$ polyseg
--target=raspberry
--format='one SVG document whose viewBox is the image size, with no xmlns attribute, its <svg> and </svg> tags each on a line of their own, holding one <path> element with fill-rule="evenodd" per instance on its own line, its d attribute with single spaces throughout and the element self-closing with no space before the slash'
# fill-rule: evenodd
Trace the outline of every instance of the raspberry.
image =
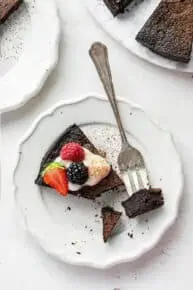
<svg viewBox="0 0 193 290">
<path fill-rule="evenodd" d="M 83 161 L 85 157 L 85 153 L 83 148 L 82 148 L 80 144 L 72 142 L 71 143 L 67 143 L 67 144 L 63 146 L 60 152 L 60 156 L 62 160 L 67 160 L 75 162 L 79 162 Z"/>
<path fill-rule="evenodd" d="M 83 162 L 76 163 L 74 162 L 68 167 L 67 172 L 68 180 L 73 183 L 76 184 L 81 185 L 85 183 L 88 179 L 88 169 L 84 164 Z"/>
</svg>

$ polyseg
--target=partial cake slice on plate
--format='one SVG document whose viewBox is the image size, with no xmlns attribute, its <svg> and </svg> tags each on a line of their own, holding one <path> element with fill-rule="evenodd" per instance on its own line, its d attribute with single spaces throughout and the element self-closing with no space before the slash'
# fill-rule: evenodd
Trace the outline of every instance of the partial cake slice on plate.
<svg viewBox="0 0 193 290">
<path fill-rule="evenodd" d="M 48 186 L 53 188 L 61 194 L 65 195 L 68 193 L 93 200 L 109 190 L 123 190 L 124 186 L 122 181 L 105 158 L 101 154 L 99 150 L 92 144 L 88 138 L 80 128 L 80 127 L 75 124 L 66 129 L 62 135 L 58 138 L 45 154 L 41 162 L 40 169 L 37 177 L 35 183 L 40 186 Z"/>
<path fill-rule="evenodd" d="M 190 60 L 192 48 L 193 34 L 193 0 L 177 0 L 173 1 L 169 0 L 162 0 L 156 9 L 136 36 L 136 40 L 149 49 L 157 54 L 174 61 L 180 61 L 178 62 L 188 63 Z"/>
<path fill-rule="evenodd" d="M 23 1 L 24 0 L 0 0 L 0 23 L 1 23 L 5 22 L 10 15 L 16 10 L 17 10 Z"/>
<path fill-rule="evenodd" d="M 103 207 L 102 210 L 103 229 L 103 238 L 104 242 L 107 242 L 108 240 L 112 235 L 121 217 L 122 213 L 117 211 L 110 207 Z"/>
<path fill-rule="evenodd" d="M 116 16 L 121 13 L 124 13 L 125 9 L 130 3 L 134 1 L 135 0 L 104 0 L 104 2 L 113 15 L 114 16 Z"/>
</svg>

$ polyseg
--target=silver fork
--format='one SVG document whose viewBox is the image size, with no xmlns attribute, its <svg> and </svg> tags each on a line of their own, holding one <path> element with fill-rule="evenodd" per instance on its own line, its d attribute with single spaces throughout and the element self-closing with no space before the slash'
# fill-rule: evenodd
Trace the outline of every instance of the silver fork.
<svg viewBox="0 0 193 290">
<path fill-rule="evenodd" d="M 118 157 L 118 164 L 120 172 L 127 190 L 128 194 L 131 195 L 140 189 L 149 188 L 149 180 L 148 173 L 143 157 L 140 152 L 129 144 L 123 127 L 116 99 L 114 87 L 112 79 L 111 71 L 108 56 L 108 51 L 106 46 L 99 42 L 95 42 L 91 47 L 89 51 L 90 56 L 95 66 L 109 100 L 116 119 L 122 142 L 122 147 Z"/>
</svg>

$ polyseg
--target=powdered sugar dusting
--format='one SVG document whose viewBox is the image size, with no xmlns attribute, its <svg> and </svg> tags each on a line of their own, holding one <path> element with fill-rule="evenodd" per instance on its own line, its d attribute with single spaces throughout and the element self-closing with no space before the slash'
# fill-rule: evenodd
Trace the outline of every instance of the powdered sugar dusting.
<svg viewBox="0 0 193 290">
<path fill-rule="evenodd" d="M 119 172 L 117 162 L 118 155 L 121 149 L 121 140 L 118 129 L 115 127 L 107 125 L 97 125 L 99 124 L 93 125 L 94 124 L 90 125 L 83 126 L 83 129 L 85 133 L 88 137 L 91 142 L 100 150 L 105 152 L 107 160 L 112 164 L 113 169 L 117 171 L 118 174 Z"/>
<path fill-rule="evenodd" d="M 30 10 L 33 10 L 32 6 L 25 3 L 23 3 L 13 14 L 9 16 L 5 23 L 0 25 L 0 35 L 1 39 L 0 44 L 0 77 L 6 74 L 17 62 L 23 51 L 25 47 L 25 38 L 30 36 Z"/>
</svg>

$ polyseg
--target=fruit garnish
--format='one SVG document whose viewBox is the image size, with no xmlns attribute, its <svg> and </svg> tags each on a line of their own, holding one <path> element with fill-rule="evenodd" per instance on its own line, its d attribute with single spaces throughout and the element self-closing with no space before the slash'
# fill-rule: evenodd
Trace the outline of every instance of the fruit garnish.
<svg viewBox="0 0 193 290">
<path fill-rule="evenodd" d="M 67 173 L 68 179 L 69 181 L 75 184 L 81 185 L 85 183 L 88 179 L 88 169 L 84 164 L 83 162 L 76 163 L 74 162 L 70 164 L 70 165 L 67 169 Z"/>
<path fill-rule="evenodd" d="M 64 196 L 66 196 L 68 192 L 68 181 L 66 169 L 59 163 L 55 162 L 52 162 L 45 168 L 42 174 L 43 179 L 44 183 L 45 183 L 56 190 L 59 193 Z"/>
<path fill-rule="evenodd" d="M 62 160 L 67 160 L 75 162 L 79 162 L 83 161 L 85 157 L 85 153 L 83 148 L 80 144 L 73 142 L 69 143 L 68 143 L 63 146 L 60 152 L 60 156 Z"/>
<path fill-rule="evenodd" d="M 64 169 L 64 166 L 58 162 L 52 162 L 48 164 L 45 168 L 42 173 L 42 177 L 43 177 L 46 171 L 49 170 L 56 168 L 59 168 Z"/>
</svg>

